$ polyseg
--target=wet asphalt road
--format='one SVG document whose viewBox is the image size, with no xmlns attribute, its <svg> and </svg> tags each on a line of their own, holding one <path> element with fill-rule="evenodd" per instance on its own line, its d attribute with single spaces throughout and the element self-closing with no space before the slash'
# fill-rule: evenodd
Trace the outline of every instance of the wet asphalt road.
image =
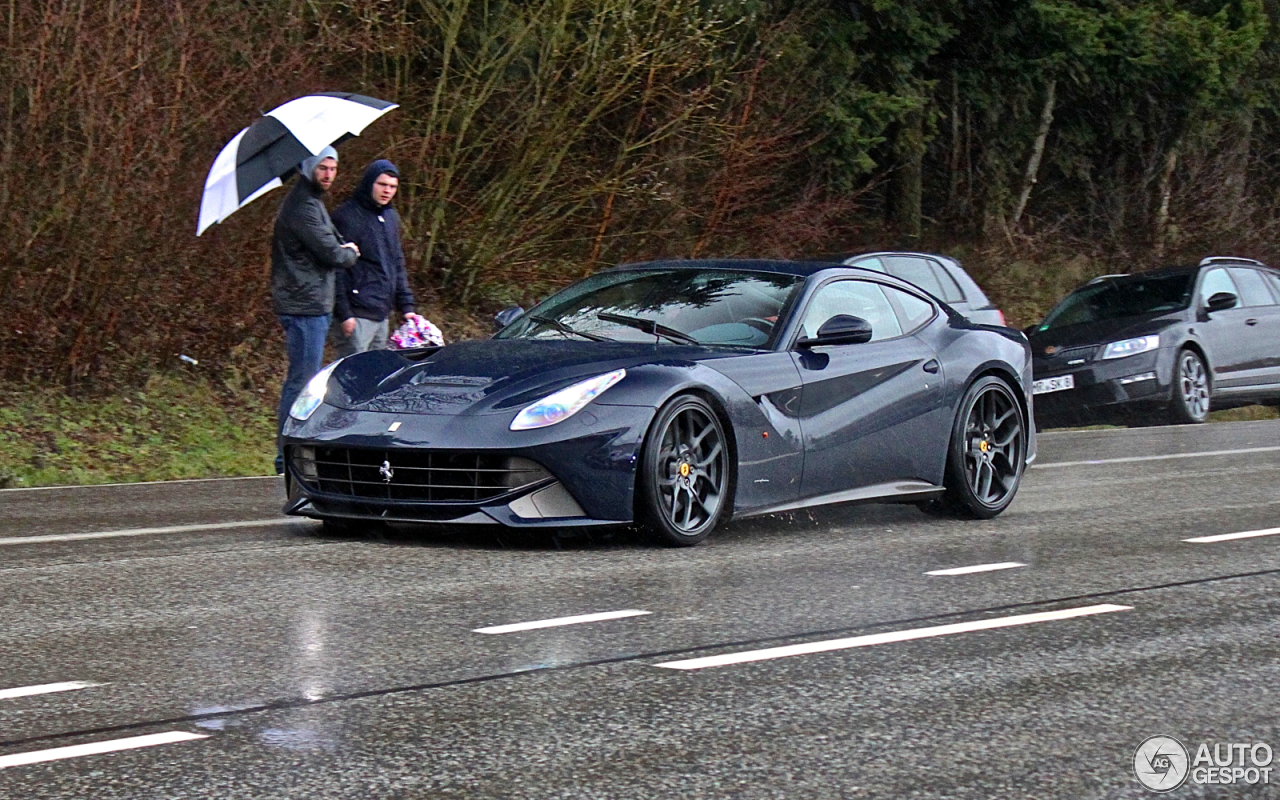
<svg viewBox="0 0 1280 800">
<path fill-rule="evenodd" d="M 731 523 L 697 549 L 647 547 L 625 533 L 564 541 L 400 530 L 378 540 L 325 538 L 313 522 L 276 520 L 281 499 L 275 478 L 0 492 L 0 798 L 545 798 L 1144 797 L 1132 765 L 1135 748 L 1150 735 L 1172 735 L 1188 745 L 1264 741 L 1280 752 L 1280 535 L 1195 544 L 1184 539 L 1280 527 L 1280 421 L 1043 434 L 1039 459 L 1010 510 L 990 523 L 936 519 L 908 506 L 856 506 Z M 657 664 L 941 626 L 942 635 L 688 670 Z M 17 755 L 172 732 L 205 738 L 7 767 Z M 480 627 L 626 609 L 649 614 L 493 635 L 473 632 Z M 1271 785 L 1183 786 L 1173 797 L 1280 797 L 1280 768 Z M 927 575 L 929 571 L 1002 563 L 1024 566 L 958 575 Z M 67 682 L 86 686 L 17 697 L 5 690 Z M 77 534 L 156 529 L 140 535 L 81 538 Z M 1035 622 L 1048 612 L 1073 611 L 1081 616 Z M 991 622 L 1002 627 L 965 631 L 965 623 Z"/>
</svg>

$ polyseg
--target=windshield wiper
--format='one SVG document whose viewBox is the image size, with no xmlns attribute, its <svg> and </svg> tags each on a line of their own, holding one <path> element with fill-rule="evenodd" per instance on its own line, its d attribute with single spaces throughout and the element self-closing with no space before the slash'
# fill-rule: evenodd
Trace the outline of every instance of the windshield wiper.
<svg viewBox="0 0 1280 800">
<path fill-rule="evenodd" d="M 602 336 L 577 330 L 558 320 L 551 318 L 538 315 L 529 315 L 529 319 L 546 325 L 556 330 L 573 335 L 576 335 L 594 341 L 613 341 L 607 337 Z"/>
<path fill-rule="evenodd" d="M 596 316 L 601 320 L 620 324 L 664 337 L 677 342 L 698 345 L 703 344 L 696 339 L 680 331 L 661 324 L 653 320 L 649 320 L 606 312 L 598 312 Z"/>
</svg>

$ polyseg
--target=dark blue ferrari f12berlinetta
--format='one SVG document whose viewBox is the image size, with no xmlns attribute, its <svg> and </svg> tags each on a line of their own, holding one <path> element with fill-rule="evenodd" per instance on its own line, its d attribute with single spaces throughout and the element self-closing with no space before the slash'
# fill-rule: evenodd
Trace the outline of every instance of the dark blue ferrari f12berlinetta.
<svg viewBox="0 0 1280 800">
<path fill-rule="evenodd" d="M 1019 330 L 971 323 L 923 290 L 889 275 L 841 265 L 774 261 L 666 261 L 624 266 L 600 272 L 553 295 L 486 340 L 409 350 L 367 352 L 335 362 L 316 375 L 296 401 L 285 428 L 287 513 L 322 519 L 335 530 L 363 520 L 542 527 L 641 524 L 672 545 L 695 545 L 722 520 L 848 501 L 912 502 L 971 517 L 991 518 L 1008 507 L 1035 452 L 1029 345 Z"/>
</svg>

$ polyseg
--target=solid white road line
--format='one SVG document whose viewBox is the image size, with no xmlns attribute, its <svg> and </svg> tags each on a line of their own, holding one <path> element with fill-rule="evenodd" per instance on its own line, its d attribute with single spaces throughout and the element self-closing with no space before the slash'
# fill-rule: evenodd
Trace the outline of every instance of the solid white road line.
<svg viewBox="0 0 1280 800">
<path fill-rule="evenodd" d="M 1280 535 L 1280 528 L 1271 528 L 1258 530 L 1208 536 L 1184 539 L 1185 542 L 1198 543 L 1209 543 L 1259 537 L 1276 535 Z"/>
<path fill-rule="evenodd" d="M 677 661 L 660 663 L 654 666 L 672 669 L 691 670 L 861 647 L 962 633 L 1016 626 L 1133 609 L 1132 607 L 1112 604 L 1102 604 L 1091 606 L 983 620 L 816 642 Z"/>
<path fill-rule="evenodd" d="M 942 576 L 954 576 L 1024 567 L 1028 565 L 1018 562 L 1002 562 L 929 571 L 925 575 Z"/>
<path fill-rule="evenodd" d="M 249 476 L 170 480 L 126 482 L 95 484 L 60 485 L 30 487 L 19 487 L 0 489 L 0 494 L 22 492 L 34 492 L 64 490 L 92 489 L 118 487 L 133 487 L 176 484 L 221 482 L 271 479 L 282 480 L 281 476 L 275 475 L 264 475 L 260 476 Z"/>
<path fill-rule="evenodd" d="M 6 689 L 0 690 L 0 700 L 77 690 L 105 685 L 99 683 L 80 681 L 71 681 Z"/>
<path fill-rule="evenodd" d="M 182 731 L 171 731 L 162 733 L 35 751 L 4 756 L 0 756 L 0 769 L 10 767 L 37 763 L 153 746 L 198 739 L 210 738 L 206 735 L 189 733 Z"/>
<path fill-rule="evenodd" d="M 194 524 L 160 527 L 125 529 L 96 532 L 0 538 L 0 546 L 73 541 L 145 535 L 235 529 L 267 526 L 301 522 L 300 518 L 286 517 L 223 523 Z"/>
<path fill-rule="evenodd" d="M 1107 459 L 1044 463 L 1037 463 L 1032 466 L 1033 469 L 1057 468 L 1151 461 L 1219 456 L 1280 451 L 1280 446 L 1269 446 L 1252 448 L 1145 456 L 1136 456 Z"/>
<path fill-rule="evenodd" d="M 565 617 L 520 623 L 492 626 L 473 630 L 472 632 L 487 634 L 501 634 L 529 630 L 608 620 L 652 614 L 652 612 L 641 610 L 622 610 Z"/>
</svg>

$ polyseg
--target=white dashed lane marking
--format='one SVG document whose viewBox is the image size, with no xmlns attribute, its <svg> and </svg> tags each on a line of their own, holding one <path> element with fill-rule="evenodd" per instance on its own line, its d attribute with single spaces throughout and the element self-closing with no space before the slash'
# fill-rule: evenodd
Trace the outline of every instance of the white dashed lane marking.
<svg viewBox="0 0 1280 800">
<path fill-rule="evenodd" d="M 1276 535 L 1280 535 L 1280 528 L 1271 528 L 1258 530 L 1191 538 L 1182 541 L 1193 543 L 1210 543 Z"/>
<path fill-rule="evenodd" d="M 1065 468 L 1070 467 L 1178 459 L 1207 457 L 1259 453 L 1280 451 L 1280 446 L 1267 446 L 1251 448 L 1156 455 L 1123 457 L 1106 459 L 1045 463 L 1036 463 L 1032 465 L 1033 469 Z"/>
<path fill-rule="evenodd" d="M 1091 606 L 1021 615 L 853 637 L 691 659 L 660 663 L 654 666 L 670 669 L 692 670 L 862 647 L 963 633 L 1024 625 L 1119 611 L 1132 610 L 1130 606 L 1102 604 Z"/>
<path fill-rule="evenodd" d="M 185 741 L 208 738 L 207 735 L 189 733 L 182 731 L 170 731 L 168 732 L 120 739 L 0 756 L 0 769 L 31 764 L 161 745 Z"/>
<path fill-rule="evenodd" d="M 220 523 L 192 524 L 160 527 L 138 528 L 93 532 L 0 538 L 0 545 L 17 545 L 86 540 L 121 537 L 234 529 L 296 524 L 302 522 L 298 518 L 280 517 L 276 518 Z"/>
<path fill-rule="evenodd" d="M 473 632 L 487 634 L 502 634 L 528 630 L 579 624 L 638 616 L 651 614 L 652 612 L 640 610 L 621 610 L 581 615 L 486 627 L 472 630 Z"/>
<path fill-rule="evenodd" d="M 1002 562 L 998 563 L 985 564 L 929 571 L 925 575 L 940 576 L 950 576 L 961 575 L 1018 568 L 1028 566 L 1019 562 Z"/>
<path fill-rule="evenodd" d="M 80 681 L 72 681 L 3 689 L 0 689 L 0 700 L 55 693 L 89 688 L 104 685 L 99 683 Z"/>
</svg>

